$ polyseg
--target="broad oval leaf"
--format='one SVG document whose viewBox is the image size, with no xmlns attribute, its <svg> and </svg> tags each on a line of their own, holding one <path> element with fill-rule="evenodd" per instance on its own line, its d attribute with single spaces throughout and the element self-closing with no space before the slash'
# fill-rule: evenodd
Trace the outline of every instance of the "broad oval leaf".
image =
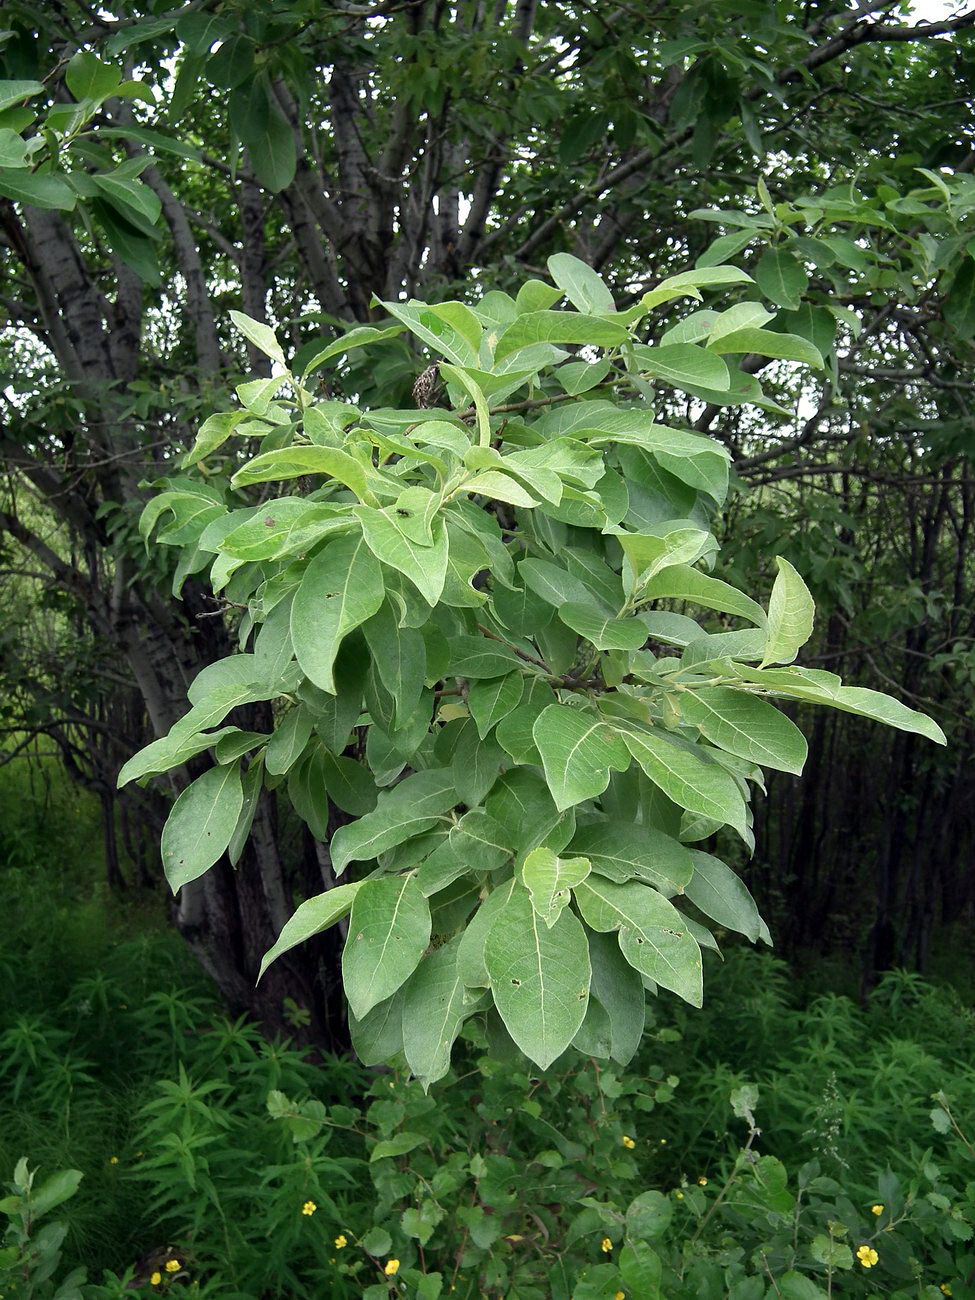
<svg viewBox="0 0 975 1300">
<path fill-rule="evenodd" d="M 352 860 L 372 860 L 380 854 L 432 828 L 442 816 L 458 802 L 453 779 L 450 769 L 437 769 L 413 774 L 402 781 L 391 790 L 380 795 L 375 809 L 353 823 L 339 828 L 331 839 L 331 856 L 334 871 L 340 875 Z"/>
<path fill-rule="evenodd" d="M 161 848 L 164 871 L 174 895 L 184 885 L 203 875 L 227 849 L 242 808 L 243 795 L 239 762 L 209 769 L 182 791 L 173 806 L 162 832 Z"/>
<path fill-rule="evenodd" d="M 561 811 L 602 793 L 609 783 L 610 769 L 624 771 L 631 762 L 626 747 L 602 716 L 592 710 L 553 703 L 541 713 L 533 725 L 532 733 L 542 759 L 548 785 L 557 808 Z"/>
<path fill-rule="evenodd" d="M 538 847 L 528 854 L 520 870 L 521 880 L 529 892 L 534 912 L 550 929 L 570 901 L 572 888 L 581 883 L 590 873 L 591 867 L 589 860 L 583 857 L 561 859 L 550 848 Z"/>
<path fill-rule="evenodd" d="M 621 951 L 630 965 L 662 987 L 668 988 L 695 1006 L 701 1006 L 703 997 L 702 964 L 699 946 L 690 933 L 684 919 L 674 906 L 650 886 L 634 882 L 618 885 L 592 875 L 573 892 L 584 919 L 594 930 L 605 933 L 617 931 Z"/>
<path fill-rule="evenodd" d="M 798 727 L 774 706 L 742 691 L 724 687 L 702 687 L 682 692 L 679 697 L 679 707 L 684 720 L 697 727 L 706 738 L 719 748 L 767 767 L 796 774 L 801 772 L 807 753 L 807 742 Z"/>
<path fill-rule="evenodd" d="M 302 670 L 316 686 L 332 695 L 336 690 L 334 674 L 335 660 L 344 636 L 378 612 L 386 595 L 381 568 L 361 533 L 342 536 L 326 544 L 309 563 L 293 600 L 290 625 L 295 656 Z"/>
<path fill-rule="evenodd" d="M 406 1059 L 412 1073 L 419 1078 L 425 1090 L 447 1073 L 450 1065 L 451 1049 L 472 1003 L 458 969 L 459 936 L 425 956 L 404 990 L 403 1019 L 403 1043 Z"/>
<path fill-rule="evenodd" d="M 378 1004 L 397 992 L 417 967 L 430 939 L 431 920 L 428 902 L 412 875 L 386 877 L 362 882 L 353 900 L 348 935 L 342 960 L 344 986 L 353 1015 L 360 1021 Z"/>
<path fill-rule="evenodd" d="M 591 975 L 589 951 L 583 927 L 573 913 L 565 910 L 550 928 L 537 917 L 526 889 L 516 885 L 493 921 L 485 942 L 484 957 L 495 1004 L 511 1037 L 524 1053 L 542 1069 L 546 1069 L 570 1044 L 586 1016 Z"/>
<path fill-rule="evenodd" d="M 627 729 L 620 732 L 630 752 L 653 783 L 679 807 L 734 828 L 744 839 L 748 831 L 744 798 L 733 777 L 715 762 L 707 759 L 703 752 L 696 752 L 692 745 L 685 748 L 657 734 Z"/>
</svg>

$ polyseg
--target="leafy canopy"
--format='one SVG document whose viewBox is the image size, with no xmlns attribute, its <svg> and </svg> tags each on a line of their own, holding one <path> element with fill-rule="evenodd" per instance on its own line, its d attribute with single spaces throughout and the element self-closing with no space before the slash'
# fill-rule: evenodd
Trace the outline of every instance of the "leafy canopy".
<svg viewBox="0 0 975 1300">
<path fill-rule="evenodd" d="M 944 742 L 937 724 L 886 696 L 792 664 L 813 629 L 813 601 L 795 568 L 782 559 L 766 606 L 707 572 L 718 549 L 708 521 L 727 493 L 729 454 L 708 437 L 655 423 L 652 383 L 741 404 L 750 394 L 731 384 L 742 301 L 715 312 L 706 338 L 650 345 L 647 315 L 657 306 L 711 288 L 757 294 L 747 273 L 722 264 L 670 277 L 623 311 L 594 271 L 563 253 L 547 262 L 554 285 L 529 279 L 515 297 L 493 290 L 474 303 L 384 303 L 395 329 L 408 330 L 435 359 L 446 405 L 423 409 L 368 409 L 315 396 L 312 386 L 328 360 L 376 339 L 375 329 L 356 329 L 293 372 L 271 329 L 237 313 L 235 324 L 274 364 L 274 374 L 238 386 L 239 407 L 212 415 L 142 518 L 144 536 L 181 548 L 180 574 L 208 570 L 212 589 L 240 615 L 239 652 L 203 670 L 190 689 L 190 712 L 125 766 L 119 782 L 148 778 L 210 748 L 216 763 L 179 795 L 162 837 L 165 868 L 174 891 L 204 873 L 224 852 L 239 856 L 261 783 L 282 787 L 315 836 L 327 842 L 336 885 L 297 908 L 263 963 L 348 916 L 343 972 L 357 1050 L 366 1063 L 402 1059 L 426 1084 L 444 1076 L 459 1031 L 475 1015 L 545 1069 L 571 1046 L 625 1063 L 639 1044 L 647 991 L 669 990 L 696 1006 L 702 1002 L 702 947 L 717 947 L 711 925 L 770 941 L 746 887 L 722 860 L 695 846 L 727 828 L 751 845 L 750 793 L 764 766 L 798 774 L 807 750 L 801 733 L 769 700 L 822 702 Z M 277 726 L 265 736 L 226 723 L 237 705 L 273 700 Z M 812 343 L 777 331 L 774 356 L 823 365 Z M 750 325 L 740 350 L 761 349 L 765 324 Z"/>
</svg>

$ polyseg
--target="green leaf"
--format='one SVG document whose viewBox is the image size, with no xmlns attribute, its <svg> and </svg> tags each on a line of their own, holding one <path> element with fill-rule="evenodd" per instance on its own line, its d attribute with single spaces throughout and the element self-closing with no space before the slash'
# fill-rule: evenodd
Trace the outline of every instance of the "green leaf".
<svg viewBox="0 0 975 1300">
<path fill-rule="evenodd" d="M 374 859 L 380 854 L 432 828 L 458 802 L 450 769 L 438 769 L 413 774 L 402 781 L 391 790 L 380 795 L 375 809 L 352 824 L 340 827 L 331 840 L 331 854 L 334 872 L 340 875 L 351 861 Z"/>
<path fill-rule="evenodd" d="M 552 278 L 575 308 L 581 312 L 595 315 L 616 310 L 612 295 L 599 275 L 585 263 L 568 253 L 558 253 L 548 257 L 547 266 Z"/>
<path fill-rule="evenodd" d="M 694 866 L 694 874 L 685 891 L 688 898 L 706 916 L 726 928 L 742 934 L 753 942 L 757 942 L 766 931 L 754 900 L 745 885 L 731 868 L 717 858 L 694 849 L 691 853 Z"/>
<path fill-rule="evenodd" d="M 394 727 L 403 727 L 414 712 L 422 693 L 426 671 L 426 650 L 423 636 L 417 628 L 400 627 L 387 598 L 376 614 L 365 623 L 363 630 L 375 666 L 383 683 L 394 700 Z"/>
<path fill-rule="evenodd" d="M 452 638 L 450 645 L 449 675 L 478 679 L 494 678 L 508 675 L 515 668 L 521 667 L 523 662 L 510 647 L 498 640 L 482 636 L 462 636 Z"/>
<path fill-rule="evenodd" d="M 265 761 L 267 771 L 273 775 L 282 775 L 287 773 L 300 756 L 311 736 L 314 720 L 311 711 L 301 706 L 289 710 L 278 724 L 266 748 Z"/>
<path fill-rule="evenodd" d="M 27 149 L 24 141 L 17 132 L 8 127 L 1 127 L 0 132 L 0 168 L 12 168 L 17 169 L 26 167 L 28 163 Z"/>
<path fill-rule="evenodd" d="M 591 991 L 591 1006 L 599 1006 L 604 1013 L 603 1029 L 609 1058 L 623 1065 L 627 1065 L 639 1048 L 646 1022 L 646 992 L 641 976 L 626 960 L 612 935 L 589 931 L 588 938 L 592 970 Z M 582 1050 L 577 1036 L 574 1045 Z"/>
<path fill-rule="evenodd" d="M 581 857 L 562 859 L 548 848 L 538 847 L 528 854 L 520 869 L 521 881 L 528 890 L 534 912 L 548 928 L 552 927 L 570 901 L 572 888 L 581 883 L 590 873 L 591 865 L 587 858 Z"/>
<path fill-rule="evenodd" d="M 798 308 L 803 294 L 808 286 L 808 278 L 804 269 L 791 253 L 781 248 L 770 248 L 764 252 L 755 269 L 755 280 L 764 295 L 780 306 L 794 310 Z"/>
<path fill-rule="evenodd" d="M 436 353 L 459 366 L 477 367 L 479 358 L 478 342 L 482 328 L 470 309 L 459 303 L 443 304 L 436 309 L 414 299 L 406 303 L 381 302 L 388 314 L 401 322 Z M 449 306 L 460 311 L 445 311 Z"/>
<path fill-rule="evenodd" d="M 250 317 L 239 311 L 231 310 L 229 315 L 237 329 L 266 356 L 285 367 L 286 359 L 282 349 L 273 331 L 269 326 Z"/>
<path fill-rule="evenodd" d="M 693 747 L 684 748 L 660 735 L 627 729 L 620 732 L 630 752 L 653 783 L 679 807 L 734 828 L 743 837 L 747 837 L 747 823 L 744 799 L 733 777 L 715 762 L 708 761 L 704 753 Z"/>
<path fill-rule="evenodd" d="M 390 1139 L 377 1142 L 370 1155 L 370 1163 L 383 1159 L 407 1154 L 428 1142 L 428 1138 L 421 1133 L 404 1130 L 397 1133 Z M 387 1254 L 391 1248 L 391 1241 L 388 1234 L 380 1230 L 372 1229 L 368 1235 L 371 1241 L 367 1247 L 363 1238 L 362 1246 L 369 1254 Z"/>
<path fill-rule="evenodd" d="M 647 629 L 638 618 L 615 618 L 602 613 L 591 604 L 569 602 L 559 607 L 557 611 L 560 620 L 586 639 L 597 649 L 637 650 L 644 644 L 647 638 Z"/>
<path fill-rule="evenodd" d="M 506 357 L 538 343 L 573 344 L 586 344 L 596 347 L 613 347 L 627 341 L 629 334 L 623 325 L 594 316 L 565 311 L 544 310 L 520 315 L 503 331 L 495 346 L 495 361 L 499 362 Z"/>
<path fill-rule="evenodd" d="M 377 789 L 371 773 L 364 764 L 346 756 L 336 756 L 326 749 L 319 754 L 320 769 L 329 798 L 343 811 L 359 818 L 375 809 L 377 801 Z"/>
<path fill-rule="evenodd" d="M 592 875 L 573 892 L 584 920 L 595 930 L 602 933 L 617 932 L 620 948 L 629 965 L 659 985 L 676 993 L 694 1006 L 701 1006 L 703 997 L 702 966 L 700 950 L 678 910 L 650 886 L 634 882 L 618 885 Z"/>
<path fill-rule="evenodd" d="M 706 608 L 743 617 L 759 627 L 765 627 L 767 620 L 766 612 L 756 602 L 728 584 L 682 564 L 667 567 L 648 583 L 643 593 L 646 601 L 667 598 L 685 600 Z"/>
<path fill-rule="evenodd" d="M 827 705 L 889 725 L 901 730 L 924 736 L 940 744 L 947 744 L 944 733 L 938 724 L 926 715 L 883 693 L 866 688 L 843 686 L 835 675 L 819 670 L 788 668 L 763 670 L 746 664 L 729 662 L 729 668 L 742 679 L 762 685 L 774 696 Z"/>
<path fill-rule="evenodd" d="M 81 49 L 70 60 L 64 74 L 65 83 L 76 100 L 91 99 L 99 103 L 117 92 L 122 78 L 121 68 L 103 63 L 96 55 Z"/>
<path fill-rule="evenodd" d="M 943 307 L 944 318 L 960 339 L 971 339 L 975 334 L 975 257 L 967 256 L 955 274 L 949 291 L 944 300 Z"/>
<path fill-rule="evenodd" d="M 533 737 L 541 755 L 547 782 L 556 806 L 560 811 L 601 794 L 609 783 L 610 769 L 625 771 L 630 762 L 625 745 L 601 715 L 589 709 L 553 703 L 541 713 L 533 725 Z"/>
<path fill-rule="evenodd" d="M 690 688 L 679 695 L 679 707 L 684 720 L 699 729 L 703 736 L 720 748 L 766 767 L 797 774 L 801 773 L 807 754 L 807 744 L 802 734 L 792 721 L 771 705 L 744 692 L 724 687 Z"/>
<path fill-rule="evenodd" d="M 360 1021 L 374 1007 L 395 993 L 416 969 L 430 940 L 431 920 L 428 903 L 412 875 L 404 875 L 363 881 L 353 899 L 347 940 L 343 953 L 342 963 L 344 987 L 353 1013 Z"/>
<path fill-rule="evenodd" d="M 122 212 L 114 202 L 101 198 L 91 200 L 89 206 L 104 231 L 111 249 L 144 283 L 154 286 L 160 282 L 160 272 L 156 247 L 154 241 L 127 219 L 127 210 Z M 158 238 L 158 232 L 154 232 L 154 238 Z"/>
<path fill-rule="evenodd" d="M 454 753 L 451 766 L 458 801 L 472 808 L 476 807 L 490 791 L 499 775 L 502 763 L 506 760 L 506 755 L 495 738 L 490 736 L 481 741 L 472 722 L 468 722 L 463 725 Z"/>
<path fill-rule="evenodd" d="M 76 193 L 61 178 L 45 173 L 31 173 L 19 168 L 16 172 L 7 170 L 0 174 L 0 196 L 25 204 L 48 210 L 72 211 L 76 202 Z"/>
<path fill-rule="evenodd" d="M 425 1089 L 445 1075 L 450 1067 L 451 1049 L 464 1021 L 468 998 L 466 987 L 460 977 L 458 966 L 459 936 L 426 955 L 406 986 L 403 1007 L 403 1042 L 406 1059 L 413 1074 L 420 1079 Z"/>
<path fill-rule="evenodd" d="M 36 1190 L 31 1193 L 29 1202 L 31 1217 L 35 1220 L 50 1212 L 54 1208 L 71 1198 L 77 1191 L 84 1175 L 81 1171 L 69 1169 L 60 1171 L 49 1178 Z M 35 1250 L 37 1245 L 35 1237 Z"/>
<path fill-rule="evenodd" d="M 279 193 L 290 185 L 296 173 L 297 161 L 295 138 L 290 125 L 277 108 L 272 105 L 260 132 L 247 141 L 247 150 L 257 178 L 264 188 L 271 193 Z"/>
<path fill-rule="evenodd" d="M 726 390 L 731 382 L 727 364 L 713 351 L 688 343 L 649 347 L 638 345 L 634 350 L 643 371 L 679 388 L 689 385 L 718 390 Z"/>
<path fill-rule="evenodd" d="M 337 886 L 300 904 L 283 927 L 276 941 L 263 958 L 258 979 L 259 981 L 271 963 L 286 952 L 330 927 L 347 914 L 363 882 L 355 882 Z"/>
<path fill-rule="evenodd" d="M 373 554 L 384 563 L 404 574 L 413 584 L 431 607 L 437 604 L 443 592 L 448 564 L 448 540 L 443 521 L 438 519 L 433 531 L 433 545 L 423 545 L 407 534 L 397 518 L 395 508 L 386 511 L 363 506 L 355 510 L 361 522 L 366 542 Z"/>
<path fill-rule="evenodd" d="M 511 1037 L 528 1057 L 544 1070 L 568 1047 L 585 1018 L 591 974 L 588 946 L 582 925 L 572 913 L 564 910 L 551 927 L 545 926 L 536 914 L 527 891 L 516 885 L 506 903 L 501 907 L 487 935 L 483 954 L 495 1004 Z"/>
<path fill-rule="evenodd" d="M 360 462 L 341 450 L 326 447 L 305 445 L 272 450 L 260 454 L 235 473 L 230 486 L 237 488 L 260 482 L 281 480 L 310 475 L 320 475 L 338 480 L 362 500 L 370 501 L 374 500 L 367 484 L 366 471 Z"/>
<path fill-rule="evenodd" d="M 161 849 L 164 870 L 173 893 L 205 873 L 227 849 L 241 811 L 243 800 L 239 762 L 211 768 L 182 791 L 173 806 L 162 832 Z"/>
<path fill-rule="evenodd" d="M 570 851 L 587 856 L 591 862 L 593 870 L 616 883 L 623 883 L 633 878 L 647 883 L 668 894 L 682 893 L 693 875 L 693 863 L 690 851 L 677 840 L 653 827 L 613 820 L 596 822 L 579 828 L 570 843 Z"/>
<path fill-rule="evenodd" d="M 237 728 L 229 726 L 215 732 L 192 732 L 187 736 L 181 731 L 175 731 L 148 744 L 129 759 L 120 770 L 117 779 L 117 785 L 119 789 L 130 782 L 144 777 L 159 775 L 176 767 L 217 744 L 222 737 L 237 733 Z"/>
<path fill-rule="evenodd" d="M 43 83 L 33 80 L 18 80 L 0 79 L 0 111 L 34 97 L 45 92 L 45 87 Z"/>
<path fill-rule="evenodd" d="M 357 1020 L 353 1014 L 349 1013 L 349 1029 L 353 1047 L 361 1063 L 368 1068 L 381 1064 L 387 1064 L 401 1055 L 403 1047 L 402 1010 L 403 994 L 402 988 L 390 998 L 376 1006 L 361 1020 Z"/>
<path fill-rule="evenodd" d="M 479 735 L 484 738 L 496 724 L 505 718 L 521 703 L 525 678 L 520 672 L 510 672 L 506 676 L 472 681 L 468 689 L 467 704 Z"/>
<path fill-rule="evenodd" d="M 646 1241 L 635 1239 L 626 1243 L 620 1252 L 618 1264 L 623 1282 L 629 1289 L 632 1295 L 641 1297 L 641 1300 L 663 1300 L 663 1294 L 660 1288 L 662 1272 L 662 1262 L 659 1256 Z"/>
<path fill-rule="evenodd" d="M 361 534 L 349 534 L 327 543 L 309 563 L 294 598 L 291 614 L 291 632 L 295 656 L 303 671 L 316 686 L 335 695 L 334 663 L 344 636 L 376 614 L 383 602 L 385 591 L 381 569 Z"/>
<path fill-rule="evenodd" d="M 778 555 L 776 561 L 778 572 L 774 583 L 769 606 L 766 648 L 760 667 L 791 663 L 812 634 L 815 606 L 811 595 L 801 577 L 789 561 Z"/>
<path fill-rule="evenodd" d="M 813 343 L 798 335 L 761 329 L 742 329 L 723 335 L 709 344 L 709 351 L 717 353 L 752 353 L 771 358 L 797 361 L 816 369 L 824 369 L 823 357 Z"/>
</svg>

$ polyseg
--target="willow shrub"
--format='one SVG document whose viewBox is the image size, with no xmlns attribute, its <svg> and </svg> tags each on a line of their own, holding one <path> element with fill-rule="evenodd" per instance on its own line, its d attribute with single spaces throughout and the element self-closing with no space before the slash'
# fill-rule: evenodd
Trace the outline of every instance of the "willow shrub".
<svg viewBox="0 0 975 1300">
<path fill-rule="evenodd" d="M 711 438 L 654 422 L 654 385 L 670 385 L 703 402 L 777 407 L 736 363 L 747 353 L 820 368 L 824 362 L 810 339 L 776 330 L 747 273 L 721 265 L 672 276 L 620 311 L 600 277 L 570 254 L 549 258 L 552 285 L 533 278 L 514 297 L 492 290 L 474 304 L 382 303 L 392 323 L 354 329 L 293 370 L 271 328 L 234 312 L 237 328 L 272 361 L 273 375 L 240 384 L 234 409 L 214 413 L 142 517 L 143 536 L 180 548 L 176 582 L 204 569 L 229 610 L 240 609 L 239 652 L 206 668 L 190 686 L 188 714 L 125 765 L 119 782 L 151 778 L 209 750 L 215 763 L 178 795 L 162 837 L 163 862 L 173 891 L 204 874 L 224 852 L 238 859 L 262 785 L 282 786 L 314 835 L 327 842 L 336 885 L 299 905 L 263 963 L 348 916 L 343 972 L 356 1048 L 364 1063 L 403 1062 L 427 1086 L 447 1073 L 453 1042 L 475 1016 L 500 1052 L 513 1045 L 544 1070 L 570 1047 L 626 1065 L 643 1035 L 646 993 L 666 989 L 698 1007 L 702 1002 L 702 948 L 715 947 L 712 925 L 768 942 L 768 931 L 743 883 L 722 860 L 696 846 L 726 827 L 751 845 L 749 796 L 764 767 L 800 773 L 807 744 L 773 700 L 818 702 L 945 742 L 935 723 L 889 697 L 792 664 L 813 627 L 813 602 L 799 574 L 782 558 L 767 605 L 708 574 L 718 548 L 708 522 L 729 489 L 729 453 Z M 366 409 L 312 392 L 325 367 L 406 329 L 429 354 L 415 392 L 419 409 Z M 655 309 L 716 286 L 738 298 L 723 310 L 683 315 L 661 333 Z M 270 734 L 248 733 L 224 721 L 236 705 L 272 700 L 276 725 Z M 330 834 L 330 805 L 348 821 Z"/>
</svg>

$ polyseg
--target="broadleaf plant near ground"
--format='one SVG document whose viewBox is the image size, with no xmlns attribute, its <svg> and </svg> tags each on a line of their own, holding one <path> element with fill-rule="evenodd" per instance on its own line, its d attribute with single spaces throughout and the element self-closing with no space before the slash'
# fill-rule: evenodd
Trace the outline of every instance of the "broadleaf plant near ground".
<svg viewBox="0 0 975 1300">
<path fill-rule="evenodd" d="M 739 329 L 758 289 L 741 269 L 717 265 L 669 278 L 622 311 L 594 272 L 567 253 L 549 259 L 554 288 L 532 279 L 515 298 L 494 290 L 474 304 L 381 304 L 429 353 L 414 410 L 370 409 L 316 395 L 321 367 L 341 353 L 334 345 L 295 374 L 268 328 L 235 313 L 236 326 L 275 363 L 273 377 L 240 384 L 238 410 L 215 413 L 143 517 L 143 536 L 182 548 L 178 576 L 209 568 L 213 591 L 239 619 L 239 653 L 210 666 L 192 683 L 189 713 L 124 767 L 119 784 L 160 773 L 211 746 L 216 762 L 177 799 L 163 835 L 164 868 L 174 890 L 205 872 L 223 853 L 240 854 L 259 781 L 282 786 L 329 855 L 335 886 L 298 906 L 263 964 L 348 915 L 343 971 L 355 1042 L 365 1062 L 403 1060 L 426 1085 L 447 1073 L 451 1045 L 470 1016 L 487 1016 L 493 1042 L 513 1044 L 544 1069 L 572 1045 L 626 1063 L 636 1047 L 647 992 L 667 989 L 700 1006 L 703 946 L 717 946 L 707 923 L 770 940 L 746 888 L 720 860 L 693 847 L 727 827 L 751 845 L 750 791 L 765 766 L 798 773 L 806 750 L 797 728 L 767 700 L 821 702 L 944 742 L 938 725 L 889 697 L 792 664 L 813 628 L 813 603 L 797 571 L 783 559 L 766 606 L 707 573 L 718 548 L 708 522 L 728 491 L 729 455 L 708 437 L 654 423 L 654 385 L 664 383 L 705 401 L 763 403 L 760 385 L 735 362 L 783 340 L 760 324 Z M 656 307 L 715 287 L 747 297 L 713 314 L 707 337 L 654 345 Z M 267 736 L 222 725 L 237 704 L 272 701 L 276 729 Z M 345 346 L 368 348 L 375 332 L 355 330 Z M 822 364 L 808 341 L 795 361 Z"/>
</svg>

